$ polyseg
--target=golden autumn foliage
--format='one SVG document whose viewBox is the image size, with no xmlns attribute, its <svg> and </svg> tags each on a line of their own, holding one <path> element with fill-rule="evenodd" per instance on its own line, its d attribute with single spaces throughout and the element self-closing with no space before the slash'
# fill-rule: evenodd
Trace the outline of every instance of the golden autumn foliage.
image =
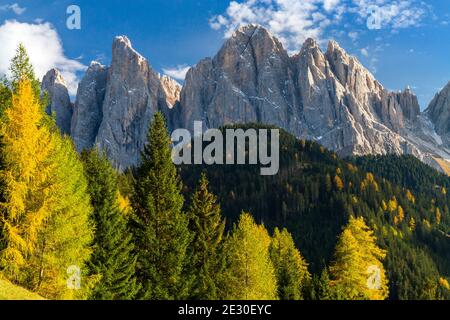
<svg viewBox="0 0 450 320">
<path fill-rule="evenodd" d="M 342 191 L 344 187 L 344 184 L 342 180 L 339 176 L 340 175 L 336 175 L 334 178 L 334 183 L 336 188 L 340 191 Z"/>
<path fill-rule="evenodd" d="M 128 215 L 131 213 L 132 209 L 130 200 L 128 197 L 124 196 L 119 192 L 117 192 L 117 201 L 119 209 L 126 215 Z"/>
<path fill-rule="evenodd" d="M 398 216 L 394 216 L 393 221 L 394 225 L 398 225 L 400 221 L 399 220 Z"/>
<path fill-rule="evenodd" d="M 427 219 L 423 219 L 422 222 L 425 228 L 430 229 L 432 228 L 431 224 Z"/>
<path fill-rule="evenodd" d="M 436 206 L 435 213 L 436 223 L 439 225 L 441 222 L 441 212 L 439 208 L 437 207 Z"/>
<path fill-rule="evenodd" d="M 370 186 L 372 186 L 374 191 L 377 192 L 379 192 L 379 188 L 378 184 L 375 179 L 374 175 L 371 173 L 367 173 L 365 178 L 364 181 L 365 185 Z"/>
<path fill-rule="evenodd" d="M 381 206 L 381 207 L 383 211 L 387 211 L 388 208 L 386 202 L 383 200 L 382 199 Z"/>
<path fill-rule="evenodd" d="M 385 251 L 379 248 L 376 244 L 376 239 L 372 231 L 365 223 L 363 217 L 355 218 L 351 217 L 349 222 L 343 231 L 339 238 L 335 253 L 335 259 L 330 268 L 330 273 L 331 277 L 330 286 L 334 291 L 337 299 L 352 300 L 366 299 L 373 300 L 383 300 L 387 298 L 388 294 L 387 278 L 385 272 L 382 262 L 386 255 Z"/>
<path fill-rule="evenodd" d="M 10 107 L 6 109 L 1 128 L 4 146 L 4 169 L 0 173 L 5 186 L 5 200 L 1 205 L 0 215 L 5 246 L 0 253 L 0 263 L 6 276 L 10 280 L 49 298 L 76 298 L 84 294 L 85 290 L 68 290 L 66 282 L 68 266 L 75 265 L 82 269 L 90 254 L 89 245 L 92 239 L 92 228 L 89 222 L 89 215 L 91 211 L 90 200 L 86 192 L 86 183 L 80 162 L 71 141 L 67 138 L 62 138 L 57 130 L 48 121 L 29 81 L 25 80 L 19 82 Z M 85 284 L 89 283 L 86 278 Z"/>
<path fill-rule="evenodd" d="M 405 218 L 405 214 L 403 208 L 399 205 L 397 208 L 397 214 L 398 220 L 400 223 L 403 222 L 404 218 Z"/>
<path fill-rule="evenodd" d="M 440 286 L 448 290 L 450 290 L 450 285 L 447 279 L 441 277 L 439 280 L 439 284 L 442 285 Z"/>
<path fill-rule="evenodd" d="M 408 224 L 409 229 L 412 233 L 414 231 L 416 227 L 416 223 L 414 218 L 412 217 L 411 217 Z"/>
<path fill-rule="evenodd" d="M 1 214 L 3 222 L 3 232 L 7 246 L 1 253 L 1 261 L 5 268 L 4 272 L 15 281 L 20 281 L 20 270 L 26 263 L 26 257 L 34 252 L 37 246 L 39 232 L 50 215 L 50 208 L 53 200 L 49 198 L 54 190 L 52 185 L 48 185 L 47 180 L 54 168 L 49 160 L 55 144 L 54 139 L 47 126 L 42 126 L 43 118 L 40 104 L 35 98 L 31 85 L 27 82 L 23 82 L 19 87 L 19 93 L 13 96 L 11 107 L 5 110 L 4 121 L 1 127 L 4 145 L 4 158 L 6 169 L 1 172 L 1 177 L 6 186 L 6 202 L 1 204 Z"/>
<path fill-rule="evenodd" d="M 388 201 L 387 209 L 392 213 L 392 212 L 396 211 L 398 207 L 398 203 L 396 198 L 394 197 L 392 197 L 391 200 Z"/>
<path fill-rule="evenodd" d="M 413 194 L 412 194 L 410 190 L 407 190 L 406 192 L 406 196 L 409 201 L 414 204 L 415 204 L 415 198 Z"/>
</svg>

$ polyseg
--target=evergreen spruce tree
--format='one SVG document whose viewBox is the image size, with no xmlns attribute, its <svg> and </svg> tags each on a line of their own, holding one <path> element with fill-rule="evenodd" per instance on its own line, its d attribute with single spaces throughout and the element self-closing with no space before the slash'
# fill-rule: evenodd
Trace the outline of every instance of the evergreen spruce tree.
<svg viewBox="0 0 450 320">
<path fill-rule="evenodd" d="M 11 75 L 10 86 L 13 91 L 17 91 L 19 83 L 23 80 L 27 80 L 30 81 L 35 96 L 38 97 L 40 96 L 40 84 L 35 75 L 34 70 L 29 57 L 27 53 L 26 49 L 23 43 L 19 43 L 14 56 L 11 61 L 10 69 Z"/>
<path fill-rule="evenodd" d="M 387 280 L 382 262 L 386 254 L 386 252 L 378 247 L 373 232 L 365 223 L 362 217 L 358 218 L 351 217 L 349 222 L 339 238 L 335 253 L 335 260 L 330 268 L 331 278 L 330 286 L 334 292 L 336 297 L 340 299 L 351 300 L 367 299 L 370 300 L 382 300 L 387 298 L 388 293 Z"/>
<path fill-rule="evenodd" d="M 187 250 L 191 237 L 188 227 L 188 217 L 182 210 L 184 200 L 181 194 L 181 184 L 176 168 L 171 159 L 170 137 L 167 131 L 163 115 L 160 112 L 156 113 L 149 129 L 148 142 L 142 154 L 141 164 L 138 169 L 132 202 L 135 214 L 132 223 L 138 257 L 137 274 L 143 287 L 140 293 L 140 298 L 155 299 L 177 299 L 188 298 L 190 282 L 186 276 Z"/>
<path fill-rule="evenodd" d="M 252 216 L 248 213 L 243 213 L 240 218 L 238 224 L 234 226 L 233 232 L 226 240 L 225 246 L 227 261 L 226 285 L 225 298 L 231 300 L 274 300 L 278 299 L 277 290 L 277 281 L 274 267 L 270 258 L 269 250 L 271 239 L 267 231 L 264 226 L 256 224 Z"/>
<path fill-rule="evenodd" d="M 205 174 L 202 174 L 198 187 L 192 197 L 188 211 L 188 215 L 190 220 L 190 230 L 193 235 L 193 240 L 189 248 L 189 260 L 190 270 L 194 280 L 190 295 L 191 298 L 205 300 L 215 300 L 221 298 L 221 277 L 223 276 L 225 265 L 222 253 L 223 235 L 226 222 L 222 219 L 221 210 L 216 198 L 208 189 L 208 181 Z"/>
<path fill-rule="evenodd" d="M 330 281 L 327 267 L 321 272 L 320 277 L 315 278 L 317 279 L 315 285 L 315 298 L 318 300 L 331 300 L 335 298 L 334 296 L 333 298 L 329 285 Z"/>
<path fill-rule="evenodd" d="M 311 280 L 311 276 L 308 271 L 306 262 L 296 247 L 290 233 L 285 228 L 281 231 L 276 227 L 270 246 L 270 256 L 274 266 L 277 278 L 278 288 L 278 295 L 281 300 L 299 300 L 303 299 L 303 291 L 307 284 Z"/>
<path fill-rule="evenodd" d="M 132 237 L 127 227 L 127 221 L 118 206 L 117 200 L 118 190 L 116 173 L 105 155 L 99 155 L 98 151 L 94 149 L 88 152 L 83 152 L 82 157 L 88 182 L 88 188 L 93 208 L 93 218 L 95 225 L 94 244 L 94 250 L 89 264 L 92 274 L 101 275 L 101 279 L 96 285 L 91 294 L 91 299 L 98 300 L 121 300 L 134 299 L 139 289 L 135 279 L 136 257 L 133 252 L 134 246 L 131 241 Z"/>
</svg>

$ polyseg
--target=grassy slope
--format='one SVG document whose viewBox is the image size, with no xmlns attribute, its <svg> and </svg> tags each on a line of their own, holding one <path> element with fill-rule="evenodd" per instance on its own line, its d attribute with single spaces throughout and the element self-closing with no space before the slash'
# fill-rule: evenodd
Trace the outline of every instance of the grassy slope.
<svg viewBox="0 0 450 320">
<path fill-rule="evenodd" d="M 438 163 L 447 175 L 450 175 L 450 163 L 448 161 L 438 158 L 434 158 L 437 163 L 438 161 Z"/>
<path fill-rule="evenodd" d="M 8 281 L 1 279 L 0 280 L 0 300 L 43 300 L 43 298 L 37 294 L 31 292 L 27 290 L 12 284 Z"/>
</svg>

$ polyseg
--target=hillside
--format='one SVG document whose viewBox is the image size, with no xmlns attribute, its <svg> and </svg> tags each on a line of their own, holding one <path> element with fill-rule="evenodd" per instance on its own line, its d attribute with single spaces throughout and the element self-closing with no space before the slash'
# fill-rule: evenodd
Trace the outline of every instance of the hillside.
<svg viewBox="0 0 450 320">
<path fill-rule="evenodd" d="M 317 276 L 332 261 L 336 239 L 350 215 L 364 217 L 375 231 L 380 246 L 388 250 L 385 266 L 390 276 L 390 299 L 432 299 L 448 297 L 449 292 L 439 286 L 439 278 L 450 276 L 450 260 L 448 256 L 450 242 L 448 237 L 450 222 L 448 203 L 450 199 L 446 191 L 450 185 L 449 179 L 412 157 L 397 158 L 402 167 L 408 168 L 411 158 L 421 165 L 411 170 L 397 170 L 389 163 L 389 159 L 379 159 L 380 167 L 393 167 L 395 174 L 382 178 L 380 169 L 378 177 L 350 162 L 342 160 L 334 153 L 314 142 L 299 140 L 282 130 L 280 141 L 280 170 L 277 176 L 259 176 L 259 166 L 250 165 L 232 166 L 185 166 L 181 168 L 183 180 L 186 184 L 186 192 L 190 192 L 201 171 L 206 171 L 213 191 L 218 195 L 229 226 L 235 221 L 242 210 L 251 212 L 258 221 L 263 223 L 270 229 L 276 226 L 286 227 L 293 235 L 298 246 L 308 261 L 310 270 Z M 407 174 L 412 172 L 421 180 L 408 181 Z M 423 189 L 430 185 L 434 187 L 423 193 Z"/>
<path fill-rule="evenodd" d="M 444 172 L 448 175 L 450 175 L 450 163 L 447 161 L 442 159 L 436 158 L 435 159 L 438 163 Z"/>
<path fill-rule="evenodd" d="M 37 294 L 31 292 L 27 290 L 12 284 L 9 281 L 0 279 L 0 300 L 41 300 L 45 299 L 43 298 Z"/>
</svg>

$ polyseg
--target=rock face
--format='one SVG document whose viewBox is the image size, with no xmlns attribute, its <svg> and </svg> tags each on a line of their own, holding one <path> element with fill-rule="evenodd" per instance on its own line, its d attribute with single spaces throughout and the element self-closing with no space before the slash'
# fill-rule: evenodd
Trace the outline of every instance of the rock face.
<svg viewBox="0 0 450 320">
<path fill-rule="evenodd" d="M 128 38 L 121 36 L 115 38 L 112 50 L 112 61 L 107 73 L 106 88 L 102 108 L 103 117 L 99 127 L 96 142 L 100 149 L 106 150 L 107 154 L 117 168 L 121 170 L 138 164 L 140 157 L 140 153 L 146 143 L 149 124 L 154 113 L 160 111 L 167 113 L 172 101 L 177 98 L 175 84 L 166 77 L 162 78 L 152 70 L 146 59 L 133 49 Z"/>
<path fill-rule="evenodd" d="M 94 145 L 103 116 L 103 112 L 102 110 L 106 87 L 106 82 L 108 69 L 97 62 L 92 62 L 86 72 L 78 87 L 71 127 L 71 135 L 78 151 L 91 148 Z"/>
<path fill-rule="evenodd" d="M 439 169 L 439 160 L 450 158 L 450 83 L 435 98 L 425 112 L 421 113 L 417 98 L 408 87 L 402 92 L 387 91 L 356 58 L 349 55 L 334 41 L 330 41 L 326 51 L 322 51 L 313 39 L 307 39 L 298 54 L 290 57 L 279 41 L 263 28 L 254 24 L 239 28 L 225 43 L 215 57 L 203 59 L 188 71 L 183 88 L 168 76 L 161 76 L 153 71 L 146 59 L 133 49 L 129 40 L 123 36 L 114 39 L 111 67 L 107 68 L 97 63 L 91 64 L 79 86 L 72 123 L 72 136 L 79 150 L 96 145 L 105 150 L 115 166 L 121 170 L 139 163 L 141 151 L 146 142 L 149 123 L 154 113 L 159 110 L 165 114 L 170 131 L 176 128 L 192 129 L 195 120 L 203 121 L 205 129 L 230 124 L 257 122 L 275 125 L 285 129 L 300 138 L 315 140 L 342 156 L 372 154 L 411 154 Z M 52 107 L 58 115 L 58 110 L 67 110 L 67 101 L 55 87 L 55 83 L 64 82 L 56 76 L 52 77 L 50 73 L 43 85 L 53 94 Z M 59 124 L 66 129 L 67 112 L 60 112 Z"/>
<path fill-rule="evenodd" d="M 51 100 L 49 111 L 56 112 L 57 123 L 65 133 L 70 133 L 78 151 L 96 146 L 105 151 L 115 166 L 120 170 L 137 165 L 140 159 L 140 153 L 147 140 L 148 127 L 154 113 L 160 111 L 165 114 L 170 127 L 174 116 L 172 110 L 180 98 L 181 86 L 174 80 L 167 76 L 162 76 L 153 71 L 146 59 L 133 49 L 128 38 L 124 36 L 114 38 L 112 49 L 112 61 L 110 66 L 106 67 L 95 61 L 91 63 L 79 85 L 72 116 L 72 108 L 64 81 L 58 71 L 51 69 L 44 79 L 42 87 L 49 92 Z"/>
<path fill-rule="evenodd" d="M 268 33 L 265 29 L 246 27 L 240 29 L 233 38 L 226 42 L 215 58 L 202 60 L 199 64 L 188 72 L 181 95 L 181 125 L 191 129 L 194 120 L 203 120 L 208 127 L 217 127 L 227 123 L 266 122 L 291 124 L 293 130 L 296 121 L 295 114 L 288 112 L 294 110 L 293 102 L 296 98 L 294 90 L 293 74 L 289 67 L 291 60 L 279 41 Z"/>
<path fill-rule="evenodd" d="M 396 94 L 398 103 L 402 108 L 403 117 L 404 117 L 406 121 L 409 121 L 409 123 L 414 123 L 417 119 L 417 118 L 420 114 L 420 108 L 417 97 L 414 95 L 409 87 L 407 87 L 404 91 Z"/>
<path fill-rule="evenodd" d="M 62 133 L 66 134 L 70 134 L 71 121 L 73 110 L 73 106 L 70 101 L 67 86 L 60 72 L 56 69 L 52 69 L 45 75 L 42 81 L 41 90 L 42 93 L 46 92 L 50 103 L 45 111 L 49 114 L 56 114 L 56 123 L 59 127 Z"/>
<path fill-rule="evenodd" d="M 434 98 L 431 102 L 425 113 L 433 123 L 435 126 L 436 132 L 440 135 L 448 136 L 450 133 L 450 81 Z M 447 143 L 450 141 L 447 138 Z"/>
<path fill-rule="evenodd" d="M 179 102 L 180 98 L 181 89 L 182 89 L 181 85 L 173 79 L 166 75 L 160 76 L 162 75 L 158 75 L 159 78 L 161 83 L 162 88 L 166 97 L 166 101 L 168 108 L 172 108 Z"/>
<path fill-rule="evenodd" d="M 209 127 L 216 127 L 225 124 L 256 121 L 276 125 L 285 129 L 299 137 L 321 141 L 323 145 L 343 155 L 357 154 L 410 153 L 419 154 L 417 148 L 399 135 L 405 124 L 405 117 L 411 122 L 418 113 L 417 99 L 408 92 L 399 94 L 388 92 L 354 57 L 350 56 L 334 41 L 329 42 L 328 49 L 324 54 L 313 39 L 308 39 L 298 55 L 289 57 L 279 41 L 260 26 L 251 25 L 238 29 L 213 59 L 205 59 L 188 72 L 181 95 L 180 110 L 183 126 L 191 128 L 194 120 L 204 120 Z"/>
</svg>

